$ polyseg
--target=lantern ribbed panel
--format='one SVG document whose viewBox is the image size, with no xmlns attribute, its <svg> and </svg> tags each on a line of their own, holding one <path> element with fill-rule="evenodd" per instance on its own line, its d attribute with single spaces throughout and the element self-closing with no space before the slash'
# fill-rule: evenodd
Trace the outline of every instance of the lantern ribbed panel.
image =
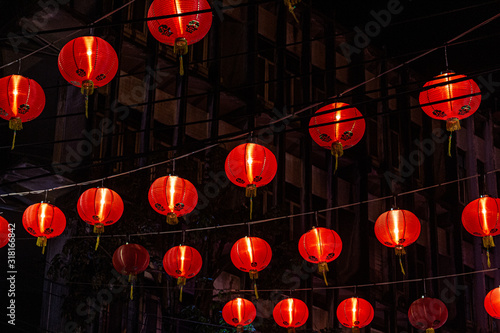
<svg viewBox="0 0 500 333">
<path fill-rule="evenodd" d="M 484 196 L 471 202 L 465 207 L 462 213 L 462 222 L 466 230 L 473 235 L 478 237 L 495 236 L 500 234 L 500 199 Z"/>
<path fill-rule="evenodd" d="M 275 321 L 279 326 L 287 328 L 296 328 L 301 326 L 305 324 L 309 316 L 309 312 L 306 304 L 301 300 L 294 298 L 289 298 L 281 301 L 276 305 L 273 311 L 273 316 Z"/>
<path fill-rule="evenodd" d="M 37 82 L 19 75 L 11 75 L 0 79 L 0 117 L 6 120 L 10 120 L 12 118 L 20 118 L 22 122 L 27 122 L 39 116 L 43 110 L 45 105 L 45 95 L 43 90 Z"/>
<path fill-rule="evenodd" d="M 384 245 L 388 247 L 404 246 L 405 247 L 415 242 L 420 235 L 421 227 L 419 220 L 411 211 L 397 209 L 385 212 L 379 216 L 375 224 L 375 233 L 378 240 Z"/>
<path fill-rule="evenodd" d="M 266 268 L 270 263 L 272 256 L 272 251 L 270 245 L 263 239 L 256 237 L 245 237 L 238 240 L 232 247 L 230 256 L 233 263 L 237 268 L 245 272 L 249 272 L 252 270 L 260 271 Z"/>
<path fill-rule="evenodd" d="M 85 191 L 80 197 L 77 204 L 77 209 L 80 216 L 85 222 L 91 225 L 99 224 L 110 225 L 118 221 L 122 215 L 124 208 L 123 202 L 120 196 L 113 190 L 105 188 L 92 188 Z"/>
<path fill-rule="evenodd" d="M 83 81 L 92 81 L 95 87 L 101 87 L 109 83 L 114 77 L 118 68 L 118 58 L 116 52 L 110 44 L 101 38 L 92 36 L 86 36 L 73 39 L 64 46 L 59 53 L 58 62 L 59 69 L 63 77 L 74 86 L 81 87 Z"/>
<path fill-rule="evenodd" d="M 298 246 L 300 254 L 305 260 L 313 263 L 330 262 L 336 259 L 340 255 L 342 248 L 342 242 L 339 236 L 335 231 L 325 228 L 318 227 L 320 228 L 314 228 L 301 236 Z"/>
<path fill-rule="evenodd" d="M 172 248 L 167 251 L 163 259 L 163 265 L 165 270 L 167 274 L 175 278 L 191 278 L 198 274 L 201 269 L 202 265 L 202 258 L 199 252 L 195 248 L 188 246 L 181 245 Z"/>
<path fill-rule="evenodd" d="M 486 296 L 484 301 L 484 305 L 485 309 L 489 315 L 496 319 L 500 319 L 500 287 L 497 287 L 489 292 Z"/>
<path fill-rule="evenodd" d="M 428 297 L 424 297 L 417 300 L 413 302 L 410 306 L 408 313 L 408 317 L 411 325 L 420 330 L 435 329 L 439 328 L 444 325 L 447 320 L 448 316 L 448 311 L 444 303 L 438 299 Z"/>
<path fill-rule="evenodd" d="M 151 207 L 157 212 L 163 215 L 167 215 L 169 213 L 174 213 L 178 217 L 188 214 L 196 207 L 198 200 L 198 195 L 196 189 L 192 183 L 185 179 L 174 176 L 167 176 L 156 179 L 150 187 L 148 196 Z"/>
<path fill-rule="evenodd" d="M 148 28 L 155 39 L 162 43 L 173 46 L 176 38 L 185 38 L 188 45 L 195 43 L 203 39 L 210 29 L 212 22 L 212 12 L 205 12 L 196 14 L 164 19 L 152 20 L 148 21 Z M 203 10 L 212 9 L 206 0 L 155 0 L 151 5 L 148 12 L 148 18 L 160 16 L 179 14 Z"/>
<path fill-rule="evenodd" d="M 11 231 L 10 225 L 6 219 L 0 216 L 0 248 L 1 248 L 8 244 L 10 238 L 9 235 Z"/>
<path fill-rule="evenodd" d="M 253 303 L 248 300 L 241 298 L 237 298 L 232 300 L 225 304 L 222 311 L 222 315 L 227 324 L 234 326 L 243 326 L 248 325 L 253 322 L 256 316 L 256 309 Z"/>
<path fill-rule="evenodd" d="M 374 310 L 372 306 L 369 302 L 362 298 L 352 297 L 341 302 L 337 309 L 337 317 L 342 325 L 346 327 L 353 328 L 361 328 L 366 326 L 370 324 L 374 317 Z"/>
<path fill-rule="evenodd" d="M 471 79 L 461 81 L 439 86 L 432 88 L 426 88 L 426 87 L 441 83 L 457 80 L 466 77 L 465 75 L 458 75 L 450 71 L 441 74 L 435 77 L 424 85 L 424 89 L 419 96 L 419 104 L 436 103 L 431 105 L 422 106 L 422 110 L 428 115 L 434 119 L 447 120 L 454 118 L 463 119 L 473 114 L 479 107 L 481 100 L 481 95 L 471 96 L 460 98 L 451 101 L 441 102 L 437 102 L 440 101 L 459 97 L 481 92 L 478 85 Z"/>
<path fill-rule="evenodd" d="M 143 246 L 136 244 L 125 244 L 116 249 L 113 255 L 112 261 L 114 267 L 116 271 L 123 275 L 136 275 L 144 271 L 148 267 L 150 260 L 150 256 L 147 250 Z"/>
<path fill-rule="evenodd" d="M 225 172 L 230 181 L 236 185 L 241 187 L 245 187 L 251 184 L 257 187 L 264 186 L 272 181 L 277 171 L 277 164 L 275 156 L 270 150 L 263 146 L 252 143 L 247 143 L 238 146 L 231 151 L 228 155 L 225 162 Z"/>
<path fill-rule="evenodd" d="M 347 121 L 315 127 L 310 127 L 309 130 L 311 136 L 314 141 L 323 148 L 330 149 L 334 142 L 341 142 L 344 150 L 351 147 L 358 143 L 363 137 L 365 130 L 365 121 L 363 118 L 355 120 Z M 352 107 L 312 117 L 310 121 L 309 126 L 319 125 L 353 118 L 362 117 L 361 111 L 360 113 L 356 108 Z M 316 113 L 324 112 L 329 110 L 333 110 L 348 106 L 346 103 L 333 103 L 319 109 Z"/>
<path fill-rule="evenodd" d="M 64 214 L 59 208 L 47 203 L 38 203 L 30 206 L 26 209 L 23 215 L 23 225 L 27 232 L 36 237 L 40 237 L 53 238 L 62 234 L 66 226 L 66 219 Z"/>
</svg>

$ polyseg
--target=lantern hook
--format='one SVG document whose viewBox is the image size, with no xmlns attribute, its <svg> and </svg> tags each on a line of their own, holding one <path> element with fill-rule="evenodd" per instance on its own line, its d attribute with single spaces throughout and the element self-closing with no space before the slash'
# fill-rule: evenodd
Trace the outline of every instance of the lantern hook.
<svg viewBox="0 0 500 333">
<path fill-rule="evenodd" d="M 426 293 L 427 295 L 426 286 L 426 279 L 424 278 L 422 279 L 423 283 L 423 288 L 424 292 L 423 293 L 423 297 L 425 297 Z"/>
<path fill-rule="evenodd" d="M 19 59 L 18 60 L 18 75 L 20 75 L 21 70 L 21 66 L 22 58 L 21 58 Z"/>
<path fill-rule="evenodd" d="M 247 225 L 247 232 L 249 238 L 251 235 L 251 230 L 250 225 L 247 221 L 245 224 Z"/>
<path fill-rule="evenodd" d="M 316 227 L 319 227 L 318 215 L 318 211 L 315 211 L 314 213 L 315 217 L 315 221 Z"/>
<path fill-rule="evenodd" d="M 45 193 L 45 197 L 44 201 L 47 202 L 48 202 L 47 197 L 48 199 L 48 190 L 46 190 Z"/>
<path fill-rule="evenodd" d="M 446 71 L 448 71 L 449 70 L 448 61 L 447 49 L 447 45 L 445 44 L 444 48 L 445 60 Z"/>
<path fill-rule="evenodd" d="M 398 209 L 397 200 L 397 194 L 394 194 L 393 197 L 393 209 Z"/>
<path fill-rule="evenodd" d="M 184 229 L 182 229 L 182 244 L 185 244 L 185 238 L 186 230 Z"/>
</svg>

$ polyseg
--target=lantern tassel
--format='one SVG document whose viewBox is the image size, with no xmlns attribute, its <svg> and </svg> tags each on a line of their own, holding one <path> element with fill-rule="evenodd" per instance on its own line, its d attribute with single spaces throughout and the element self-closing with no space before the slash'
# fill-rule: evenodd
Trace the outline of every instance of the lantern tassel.
<svg viewBox="0 0 500 333">
<path fill-rule="evenodd" d="M 406 275 L 405 272 L 402 260 L 402 256 L 407 254 L 403 246 L 399 246 L 399 245 L 395 247 L 395 253 L 399 258 L 400 267 L 403 274 L 404 275 Z"/>
<path fill-rule="evenodd" d="M 243 326 L 242 325 L 238 325 L 236 328 L 236 332 L 238 333 L 242 333 L 243 331 Z"/>
<path fill-rule="evenodd" d="M 456 131 L 461 129 L 460 123 L 458 118 L 450 118 L 452 119 L 448 119 L 446 123 L 446 128 L 450 133 L 448 143 L 448 156 L 451 157 L 451 145 L 452 135 L 453 131 Z"/>
<path fill-rule="evenodd" d="M 97 251 L 99 245 L 100 239 L 100 234 L 98 234 L 95 247 L 95 251 Z"/>
<path fill-rule="evenodd" d="M 179 73 L 182 77 L 184 74 L 183 55 L 186 55 L 188 51 L 188 44 L 186 39 L 184 38 L 177 38 L 174 43 L 174 50 L 173 50 L 175 55 L 179 55 L 180 61 L 180 68 Z"/>
<path fill-rule="evenodd" d="M 186 278 L 184 277 L 178 277 L 177 281 L 177 285 L 181 286 L 180 287 L 180 293 L 179 300 L 182 304 L 183 285 L 184 287 L 186 283 Z"/>
<path fill-rule="evenodd" d="M 100 236 L 104 231 L 104 225 L 100 223 L 99 223 L 95 225 L 94 226 L 93 232 L 97 234 L 97 238 L 95 247 L 95 251 L 97 251 L 100 241 Z"/>
<path fill-rule="evenodd" d="M 343 156 L 343 147 L 341 142 L 337 141 L 333 143 L 331 147 L 331 153 L 334 157 L 335 155 L 335 162 L 334 175 L 337 171 L 338 167 L 338 158 L 342 156 Z"/>
<path fill-rule="evenodd" d="M 426 328 L 426 333 L 435 333 L 435 330 L 432 328 L 428 328 L 427 330 Z"/>
<path fill-rule="evenodd" d="M 256 281 L 254 279 L 254 290 L 257 301 L 259 298 L 257 287 Z"/>
<path fill-rule="evenodd" d="M 296 4 L 301 1 L 299 0 L 284 0 L 285 5 L 287 5 L 290 12 L 293 16 L 296 22 L 299 23 L 299 22 L 294 12 L 295 7 L 296 9 Z"/>
<path fill-rule="evenodd" d="M 94 90 L 94 85 L 92 80 L 86 80 L 82 82 L 81 91 L 81 92 L 85 97 L 85 115 L 88 120 L 88 96 L 93 94 Z"/>
<path fill-rule="evenodd" d="M 256 280 L 258 277 L 258 271 L 256 270 L 250 270 L 249 273 L 250 279 L 253 280 L 254 284 L 254 290 L 256 298 L 257 299 L 259 299 L 257 288 Z"/>
<path fill-rule="evenodd" d="M 42 254 L 45 254 L 45 248 L 47 244 L 47 238 L 44 236 L 40 236 L 42 237 L 38 237 L 37 240 L 36 244 L 38 247 L 42 247 Z"/>
<path fill-rule="evenodd" d="M 133 275 L 129 274 L 128 281 L 129 282 L 131 282 L 132 276 Z"/>
<path fill-rule="evenodd" d="M 130 290 L 130 300 L 133 300 L 133 282 L 132 282 Z"/>
<path fill-rule="evenodd" d="M 359 333 L 360 331 L 359 327 L 352 327 L 352 332 L 355 333 Z"/>
<path fill-rule="evenodd" d="M 22 120 L 18 117 L 14 117 L 9 120 L 9 128 L 14 131 L 12 145 L 11 150 L 13 150 L 15 146 L 16 134 L 18 130 L 22 130 L 23 129 L 22 124 Z"/>
<path fill-rule="evenodd" d="M 329 265 L 325 262 L 322 262 L 318 264 L 318 272 L 323 274 L 324 281 L 326 286 L 328 286 L 328 284 L 326 276 L 326 272 L 329 271 L 328 266 Z"/>
<path fill-rule="evenodd" d="M 296 333 L 295 327 L 289 327 L 287 331 L 287 333 Z"/>
<path fill-rule="evenodd" d="M 180 287 L 180 293 L 179 300 L 182 304 L 182 298 L 183 290 L 183 286 Z"/>
<path fill-rule="evenodd" d="M 256 197 L 257 192 L 257 188 L 255 184 L 248 184 L 246 187 L 245 193 L 246 197 Z"/>
<path fill-rule="evenodd" d="M 166 221 L 169 225 L 177 225 L 178 223 L 178 219 L 176 214 L 171 212 L 167 214 Z"/>
<path fill-rule="evenodd" d="M 487 263 L 489 269 L 491 266 L 490 252 L 490 248 L 496 247 L 492 236 L 490 235 L 488 236 L 482 238 L 483 243 L 483 247 L 487 248 L 486 249 L 487 259 Z"/>
</svg>

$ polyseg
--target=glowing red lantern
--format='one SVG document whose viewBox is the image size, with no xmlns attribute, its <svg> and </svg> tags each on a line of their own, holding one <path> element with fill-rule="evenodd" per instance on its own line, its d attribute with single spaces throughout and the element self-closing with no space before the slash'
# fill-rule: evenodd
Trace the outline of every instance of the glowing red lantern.
<svg viewBox="0 0 500 333">
<path fill-rule="evenodd" d="M 497 287 L 489 292 L 486 296 L 484 302 L 484 306 L 486 310 L 489 315 L 496 319 L 500 319 L 500 287 Z"/>
<path fill-rule="evenodd" d="M 152 3 L 148 12 L 148 18 L 202 11 L 204 12 L 181 16 L 160 19 L 148 20 L 148 27 L 153 37 L 160 42 L 174 47 L 174 54 L 180 55 L 180 75 L 184 74 L 182 59 L 183 55 L 187 54 L 188 46 L 203 39 L 210 29 L 212 22 L 212 14 L 210 4 L 205 0 L 157 0 Z"/>
<path fill-rule="evenodd" d="M 427 297 L 423 297 L 411 303 L 408 313 L 409 320 L 412 326 L 419 330 L 426 330 L 426 333 L 433 333 L 437 329 L 444 325 L 448 317 L 448 311 L 444 303 L 438 299 Z"/>
<path fill-rule="evenodd" d="M 37 82 L 19 75 L 11 75 L 0 79 L 0 117 L 9 121 L 9 128 L 14 131 L 12 149 L 14 148 L 16 135 L 16 131 L 23 130 L 22 123 L 29 121 L 39 116 L 43 110 L 45 105 L 45 95 L 43 90 Z"/>
<path fill-rule="evenodd" d="M 81 92 L 85 97 L 86 115 L 88 118 L 88 96 L 94 93 L 94 87 L 101 87 L 109 83 L 114 77 L 118 68 L 118 58 L 116 52 L 110 44 L 101 38 L 92 36 L 85 36 L 76 38 L 67 43 L 61 50 L 59 54 L 58 61 L 59 70 L 64 78 L 73 85 L 81 88 Z"/>
<path fill-rule="evenodd" d="M 335 173 L 338 166 L 338 157 L 343 156 L 343 150 L 350 148 L 358 143 L 363 137 L 365 130 L 365 118 L 355 119 L 363 116 L 360 111 L 353 107 L 348 107 L 349 105 L 345 103 L 332 103 L 319 109 L 316 113 L 330 111 L 330 112 L 312 117 L 309 124 L 310 128 L 309 131 L 312 138 L 317 144 L 324 148 L 329 149 L 336 160 Z M 324 126 L 317 126 L 324 124 Z M 344 109 L 338 110 L 340 108 Z"/>
<path fill-rule="evenodd" d="M 237 146 L 228 155 L 225 162 L 225 171 L 227 176 L 232 183 L 238 186 L 246 188 L 246 196 L 250 198 L 251 207 L 250 208 L 250 220 L 252 216 L 252 206 L 253 202 L 251 198 L 256 196 L 256 188 L 266 185 L 272 181 L 277 171 L 277 164 L 275 156 L 270 150 L 263 146 L 253 143 L 248 143 Z"/>
<path fill-rule="evenodd" d="M 136 244 L 130 244 L 126 243 L 128 244 L 123 245 L 116 249 L 113 255 L 112 261 L 115 269 L 120 274 L 129 276 L 129 282 L 131 282 L 130 299 L 133 300 L 133 284 L 135 280 L 137 275 L 146 270 L 150 262 L 150 256 L 147 250 L 143 246 Z"/>
<path fill-rule="evenodd" d="M 122 215 L 124 208 L 123 202 L 120 196 L 115 191 L 105 188 L 92 188 L 85 191 L 80 197 L 77 204 L 77 209 L 80 217 L 87 223 L 94 226 L 94 233 L 98 234 L 95 250 L 97 250 L 99 243 L 100 236 L 104 231 L 104 226 L 113 224 L 119 220 Z"/>
<path fill-rule="evenodd" d="M 23 225 L 27 232 L 36 237 L 37 237 L 37 246 L 42 247 L 42 253 L 44 253 L 47 240 L 59 236 L 63 232 L 66 226 L 66 220 L 65 216 L 61 210 L 55 206 L 47 203 L 41 203 L 33 204 L 26 209 L 23 215 Z"/>
<path fill-rule="evenodd" d="M 308 318 L 309 312 L 306 304 L 302 301 L 298 299 L 293 298 L 289 298 L 281 301 L 276 305 L 273 311 L 273 316 L 275 321 L 279 326 L 287 328 L 289 333 L 295 332 L 295 328 L 299 327 L 305 324 Z"/>
<path fill-rule="evenodd" d="M 1 248 L 8 244 L 9 240 L 10 240 L 10 236 L 12 233 L 10 225 L 6 219 L 0 216 L 0 248 Z"/>
<path fill-rule="evenodd" d="M 464 208 L 462 215 L 462 222 L 466 230 L 474 236 L 482 237 L 483 245 L 487 249 L 488 267 L 492 266 L 491 265 L 489 252 L 490 248 L 495 247 L 493 236 L 500 234 L 500 201 L 499 199 L 486 196 L 482 196 L 482 197 L 471 202 Z"/>
<path fill-rule="evenodd" d="M 351 328 L 352 332 L 359 332 L 359 329 L 366 326 L 370 324 L 374 317 L 374 310 L 372 306 L 369 302 L 362 298 L 352 297 L 341 302 L 337 309 L 337 317 L 342 325 L 346 327 Z"/>
<path fill-rule="evenodd" d="M 225 304 L 222 311 L 222 315 L 227 324 L 237 327 L 237 332 L 243 332 L 243 327 L 252 323 L 256 316 L 256 309 L 252 302 L 241 298 L 237 298 L 232 300 Z"/>
<path fill-rule="evenodd" d="M 167 251 L 163 259 L 163 265 L 167 274 L 177 279 L 177 283 L 180 287 L 180 302 L 182 302 L 182 291 L 187 279 L 195 276 L 201 270 L 202 264 L 202 259 L 200 253 L 193 247 L 182 245 L 174 247 Z"/>
<path fill-rule="evenodd" d="M 450 133 L 448 155 L 451 156 L 451 140 L 452 132 L 460 129 L 460 120 L 468 117 L 474 113 L 479 107 L 481 100 L 480 90 L 477 84 L 471 79 L 454 82 L 456 80 L 465 79 L 466 75 L 458 75 L 451 71 L 445 71 L 424 85 L 424 88 L 439 85 L 434 87 L 425 89 L 419 94 L 419 102 L 422 106 L 423 111 L 432 118 L 440 120 L 446 120 L 446 128 Z M 453 81 L 447 85 L 443 83 Z M 474 94 L 478 95 L 470 96 Z"/>
<path fill-rule="evenodd" d="M 306 260 L 312 263 L 318 264 L 318 272 L 323 274 L 325 284 L 328 285 L 326 277 L 326 272 L 329 271 L 328 267 L 328 263 L 336 259 L 340 255 L 342 248 L 342 242 L 339 236 L 335 231 L 321 227 L 315 228 L 314 228 L 301 236 L 298 246 L 301 256 Z"/>
<path fill-rule="evenodd" d="M 254 282 L 254 288 L 256 297 L 258 300 L 257 286 L 255 281 L 258 277 L 258 272 L 264 269 L 269 265 L 272 255 L 272 251 L 270 245 L 263 239 L 256 237 L 249 237 L 247 236 L 236 241 L 231 250 L 230 256 L 233 263 L 239 270 L 249 273 L 250 277 Z"/>
<path fill-rule="evenodd" d="M 188 214 L 196 207 L 198 200 L 198 195 L 196 189 L 192 183 L 185 179 L 174 176 L 166 176 L 156 179 L 150 187 L 148 196 L 151 207 L 157 212 L 163 215 L 166 215 L 168 224 L 175 225 L 178 223 L 178 217 Z"/>
<path fill-rule="evenodd" d="M 411 211 L 396 209 L 392 209 L 389 211 L 385 212 L 379 216 L 375 224 L 375 233 L 378 240 L 384 245 L 388 247 L 395 248 L 396 255 L 398 256 L 402 272 L 405 274 L 401 257 L 406 254 L 405 247 L 415 242 L 419 237 L 421 229 L 421 225 L 417 217 Z"/>
</svg>

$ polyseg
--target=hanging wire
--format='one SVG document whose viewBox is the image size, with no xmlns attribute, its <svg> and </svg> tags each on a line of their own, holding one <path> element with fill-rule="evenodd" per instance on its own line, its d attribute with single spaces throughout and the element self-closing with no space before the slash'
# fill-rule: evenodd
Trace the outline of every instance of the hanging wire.
<svg viewBox="0 0 500 333">
<path fill-rule="evenodd" d="M 182 243 L 184 246 L 185 243 L 185 239 L 186 231 L 184 228 L 182 231 Z"/>
<path fill-rule="evenodd" d="M 22 59 L 19 59 L 18 62 L 18 73 L 16 74 L 20 75 L 21 71 L 21 65 Z"/>
<path fill-rule="evenodd" d="M 316 210 L 314 213 L 315 217 L 315 221 L 316 227 L 319 227 L 319 224 L 318 213 Z"/>
<path fill-rule="evenodd" d="M 424 277 L 422 280 L 423 284 L 424 296 L 428 295 L 427 294 L 426 287 L 426 280 Z"/>
<path fill-rule="evenodd" d="M 444 48 L 445 60 L 446 71 L 448 71 L 449 70 L 448 61 L 447 49 L 447 45 L 445 44 Z"/>
</svg>

